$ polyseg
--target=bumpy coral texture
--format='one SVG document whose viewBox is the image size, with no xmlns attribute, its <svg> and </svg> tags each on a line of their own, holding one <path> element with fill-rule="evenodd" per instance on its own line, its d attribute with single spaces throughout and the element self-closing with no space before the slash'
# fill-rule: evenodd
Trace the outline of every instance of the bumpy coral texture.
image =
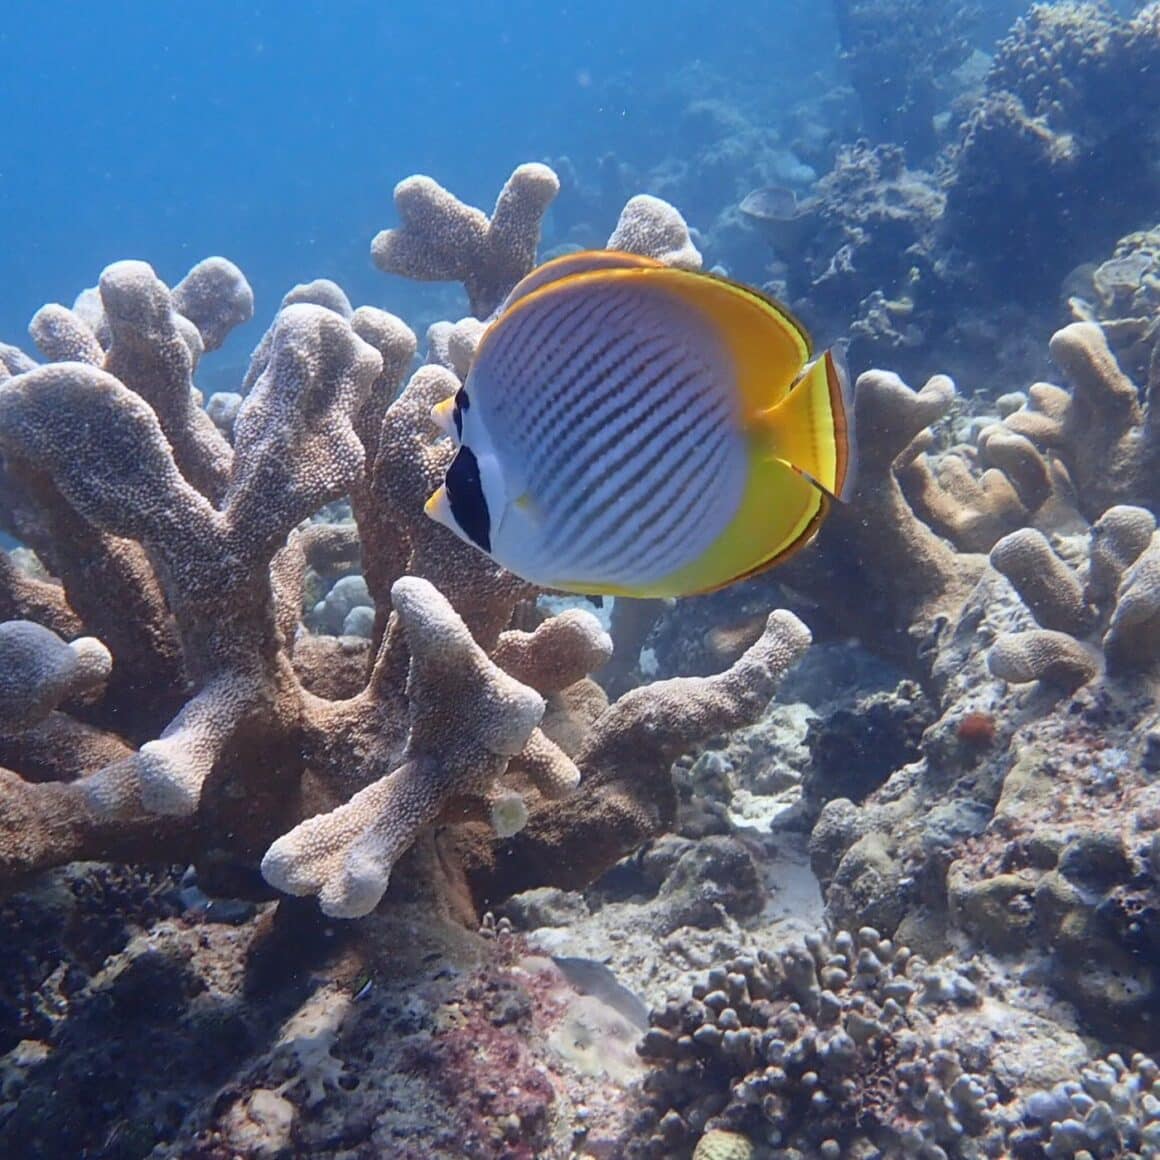
<svg viewBox="0 0 1160 1160">
<path fill-rule="evenodd" d="M 451 454 L 429 412 L 459 386 L 451 370 L 428 364 L 403 385 L 417 346 L 409 328 L 382 310 L 353 307 L 336 285 L 322 280 L 291 290 L 259 346 L 221 429 L 199 408 L 193 378 L 201 358 L 252 312 L 252 295 L 240 271 L 222 259 L 209 259 L 171 290 L 143 262 L 114 263 L 72 309 L 46 305 L 31 324 L 44 365 L 6 346 L 0 376 L 0 526 L 32 547 L 51 578 L 32 578 L 5 557 L 0 574 L 0 654 L 0 881 L 77 859 L 197 861 L 204 889 L 253 890 L 259 867 L 269 885 L 319 898 L 328 915 L 355 917 L 378 905 L 401 859 L 411 858 L 405 883 L 466 917 L 473 889 L 495 891 L 505 876 L 495 849 L 524 823 L 544 879 L 586 880 L 663 825 L 673 808 L 666 763 L 707 734 L 753 718 L 810 637 L 795 617 L 783 613 L 729 674 L 710 681 L 671 682 L 609 707 L 584 679 L 610 657 L 611 643 L 591 613 L 576 611 L 539 623 L 527 613 L 538 592 L 465 546 L 421 513 Z M 540 219 L 558 184 L 544 165 L 513 173 L 490 220 L 423 177 L 410 179 L 396 193 L 404 225 L 375 239 L 379 263 L 412 276 L 463 279 L 480 316 L 491 311 L 534 263 Z M 301 628 L 306 561 L 360 552 L 374 612 L 373 648 L 360 655 Z M 652 202 L 626 214 L 626 243 L 692 264 L 695 252 L 679 214 Z M 347 497 L 355 523 L 339 536 L 307 523 L 327 503 Z"/>
<path fill-rule="evenodd" d="M 830 1160 L 862 1155 L 917 1156 L 939 1160 L 1010 1156 L 1150 1156 L 1160 1141 L 1160 1116 L 1153 1088 L 1160 1072 L 1154 1060 L 1139 1052 L 1128 1062 L 1115 1053 L 1081 1067 L 1056 1059 L 1054 1071 L 1072 1075 L 1050 1087 L 1032 1083 L 1017 1091 L 1021 1032 L 1015 1011 L 994 1007 L 982 964 L 934 965 L 868 927 L 855 934 L 844 931 L 739 958 L 713 968 L 704 981 L 653 1011 L 640 1051 L 655 1069 L 645 1082 L 643 1106 L 622 1142 L 624 1156 L 675 1159 L 764 1155 L 779 1160 L 815 1155 Z"/>
<path fill-rule="evenodd" d="M 403 225 L 379 233 L 372 242 L 372 256 L 377 266 L 385 272 L 423 280 L 463 282 L 474 315 L 484 319 L 498 307 L 508 291 L 534 264 L 541 218 L 559 190 L 559 180 L 551 169 L 539 163 L 519 166 L 501 192 L 490 218 L 475 208 L 463 203 L 427 176 L 413 176 L 397 184 L 393 198 Z"/>
<path fill-rule="evenodd" d="M 982 272 L 1014 294 L 1052 292 L 1082 252 L 1138 225 L 1155 211 L 1157 175 L 1141 171 L 1136 158 L 1154 148 L 1160 129 L 1160 42 L 1154 3 L 1130 20 L 1095 2 L 1034 3 L 998 47 L 983 97 L 968 119 L 948 190 L 947 214 L 950 233 L 972 253 Z M 1114 205 L 1105 205 L 1097 194 L 1112 174 L 1135 175 Z M 1007 276 L 1013 268 L 1023 273 L 1016 281 Z"/>
<path fill-rule="evenodd" d="M 640 1051 L 658 1067 L 647 1085 L 650 1101 L 624 1151 L 630 1157 L 687 1157 L 695 1140 L 711 1140 L 718 1131 L 741 1135 L 754 1142 L 780 1144 L 778 1155 L 854 1155 L 873 1142 L 891 1154 L 969 1156 L 963 1145 L 996 1134 L 988 1112 L 998 1099 L 986 1076 L 976 1073 L 983 1060 L 965 1060 L 954 1048 L 952 1012 L 979 1006 L 981 996 L 967 975 L 934 968 L 867 927 L 856 936 L 841 931 L 831 940 L 813 935 L 803 944 L 736 960 L 712 970 L 687 998 L 677 998 L 655 1011 Z M 706 1150 L 697 1142 L 695 1157 Z"/>
<path fill-rule="evenodd" d="M 1001 401 L 994 416 L 955 418 L 955 384 L 938 374 L 917 391 L 889 371 L 867 370 L 857 380 L 855 412 L 861 468 L 852 504 L 835 508 L 814 544 L 771 576 L 661 614 L 652 644 L 662 673 L 677 665 L 712 670 L 714 641 L 744 636 L 765 602 L 788 599 L 819 636 L 855 637 L 878 661 L 887 660 L 920 685 L 929 707 L 913 743 L 881 769 L 866 755 L 868 716 L 829 709 L 822 733 L 849 757 L 836 781 L 817 750 L 805 778 L 810 857 L 832 924 L 855 929 L 866 922 L 933 957 L 952 950 L 964 936 L 1035 963 L 1043 979 L 1072 1003 L 1084 1028 L 1101 1035 L 1131 1026 L 1133 1047 L 1156 1051 L 1155 1022 L 1145 1017 L 1160 992 L 1153 956 L 1160 945 L 1156 770 L 1160 767 L 1160 577 L 1156 535 L 1154 377 L 1134 378 L 1116 356 L 1118 327 L 1087 319 L 1062 328 L 1049 343 L 1056 372 Z M 913 695 L 902 680 L 885 697 L 901 720 Z M 1148 316 L 1131 333 L 1148 333 Z"/>
</svg>

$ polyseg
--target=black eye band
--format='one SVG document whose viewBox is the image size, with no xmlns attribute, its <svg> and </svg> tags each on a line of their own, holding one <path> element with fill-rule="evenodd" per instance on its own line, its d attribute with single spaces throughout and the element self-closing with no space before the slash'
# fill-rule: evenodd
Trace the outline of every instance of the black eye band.
<svg viewBox="0 0 1160 1160">
<path fill-rule="evenodd" d="M 445 484 L 452 514 L 459 526 L 472 542 L 486 552 L 490 552 L 490 518 L 483 492 L 478 460 L 468 446 L 461 446 L 446 473 Z"/>
<path fill-rule="evenodd" d="M 457 437 L 462 438 L 463 422 L 463 415 L 470 407 L 470 402 L 465 390 L 462 386 L 457 392 L 454 400 L 453 419 L 456 430 Z"/>
</svg>

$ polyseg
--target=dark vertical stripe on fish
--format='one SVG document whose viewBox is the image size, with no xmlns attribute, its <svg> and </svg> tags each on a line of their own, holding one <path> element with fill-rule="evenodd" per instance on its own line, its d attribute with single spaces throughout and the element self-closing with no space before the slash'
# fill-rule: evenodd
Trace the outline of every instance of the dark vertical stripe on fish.
<svg viewBox="0 0 1160 1160">
<path fill-rule="evenodd" d="M 596 493 L 607 484 L 615 484 L 619 495 L 629 501 L 640 484 L 655 467 L 657 456 L 655 449 L 676 424 L 687 418 L 680 430 L 688 430 L 705 420 L 705 411 L 699 405 L 694 411 L 674 405 L 662 406 L 659 402 L 649 407 L 641 422 L 626 430 L 622 427 L 611 433 L 605 444 L 619 443 L 612 463 L 604 465 L 597 480 L 584 480 L 583 492 L 561 525 L 561 537 L 571 538 L 576 535 L 576 523 L 585 516 L 594 519 L 587 529 L 591 538 L 606 534 L 598 517 L 607 514 L 607 508 L 600 509 Z M 698 372 L 689 372 L 665 395 L 672 405 L 675 393 L 696 379 Z M 637 469 L 626 477 L 626 468 L 636 461 Z M 652 454 L 645 454 L 649 448 L 654 449 Z"/>
<path fill-rule="evenodd" d="M 612 310 L 612 305 L 594 296 L 587 299 L 565 300 L 549 309 L 533 313 L 527 322 L 521 316 L 514 320 L 510 334 L 498 336 L 506 342 L 503 356 L 497 356 L 495 370 L 501 381 L 495 384 L 501 391 L 496 409 L 506 423 L 525 425 L 529 435 L 541 424 L 550 421 L 558 396 L 556 384 L 563 365 L 567 365 L 574 356 L 565 340 L 557 345 L 559 331 L 570 324 L 574 327 L 589 325 L 597 314 L 602 322 Z M 519 393 L 512 389 L 518 383 L 526 388 Z"/>
<path fill-rule="evenodd" d="M 652 354 L 635 347 L 623 357 L 612 363 L 596 376 L 581 400 L 560 412 L 552 436 L 536 449 L 544 462 L 569 469 L 569 474 L 574 475 L 581 471 L 583 458 L 592 453 L 593 440 L 599 433 L 611 431 L 624 413 L 647 402 L 651 387 L 657 375 L 638 386 L 631 386 L 649 366 Z M 552 478 L 566 487 L 557 470 L 552 472 Z M 662 377 L 669 369 L 664 368 L 657 374 Z"/>
<path fill-rule="evenodd" d="M 530 452 L 553 432 L 560 430 L 561 415 L 566 411 L 580 383 L 601 373 L 601 364 L 610 362 L 615 366 L 629 351 L 631 340 L 628 336 L 615 335 L 608 338 L 595 350 L 583 349 L 566 371 L 563 367 L 553 373 L 554 384 L 543 392 L 543 402 L 532 422 L 528 422 L 526 416 L 522 425 L 524 446 Z"/>
<path fill-rule="evenodd" d="M 667 514 L 672 510 L 655 489 L 650 473 L 685 474 L 699 445 L 724 427 L 724 417 L 702 398 L 697 405 L 677 412 L 673 423 L 666 428 L 664 441 L 654 440 L 649 455 L 642 454 L 627 462 L 618 463 L 607 469 L 608 487 L 615 486 L 621 495 L 631 498 L 643 518 L 654 518 L 654 509 L 665 508 Z M 606 487 L 603 479 L 599 486 Z"/>
<path fill-rule="evenodd" d="M 601 320 L 585 319 L 588 334 L 581 334 L 582 327 L 578 325 L 558 352 L 563 355 L 572 373 L 552 385 L 553 400 L 564 400 L 569 405 L 581 405 L 585 399 L 585 392 L 574 390 L 589 367 L 614 346 L 618 349 L 624 341 L 638 341 L 640 328 L 630 325 L 634 316 L 640 313 L 637 304 L 623 293 L 610 293 L 600 298 L 607 307 Z M 600 325 L 610 314 L 615 314 L 615 320 L 605 333 L 601 333 Z M 600 349 L 593 350 L 594 342 Z"/>
<path fill-rule="evenodd" d="M 686 460 L 688 467 L 674 489 L 664 495 L 667 505 L 664 510 L 672 516 L 664 522 L 657 521 L 634 538 L 633 554 L 650 562 L 649 574 L 664 575 L 690 562 L 696 557 L 689 549 L 689 544 L 703 528 L 703 521 L 712 514 L 723 465 L 722 454 L 729 439 L 729 431 L 721 429 L 713 441 L 698 444 L 700 456 Z"/>
<path fill-rule="evenodd" d="M 591 473 L 595 465 L 609 458 L 618 447 L 627 456 L 638 455 L 656 421 L 666 410 L 662 397 L 654 393 L 628 396 L 622 388 L 612 392 L 613 403 L 602 411 L 591 416 L 583 429 L 579 430 L 573 446 L 565 448 L 565 453 L 558 457 L 543 486 L 546 506 L 555 507 L 564 504 L 566 496 L 575 496 L 579 490 L 589 495 L 599 484 L 600 478 L 592 478 Z M 667 380 L 671 372 L 668 368 L 649 382 Z"/>
<path fill-rule="evenodd" d="M 613 540 L 619 540 L 621 550 L 628 549 L 633 557 L 645 555 L 644 547 L 679 536 L 687 543 L 687 526 L 684 522 L 699 493 L 694 484 L 704 484 L 705 444 L 705 423 L 703 415 L 684 416 L 684 421 L 662 448 L 625 480 L 612 479 L 617 485 L 617 495 L 627 498 L 634 515 L 633 521 L 621 521 L 616 536 L 610 529 L 603 549 L 597 546 L 592 547 L 592 564 L 608 563 L 613 556 Z M 722 424 L 716 423 L 717 443 L 728 435 Z M 610 498 L 600 507 L 603 513 L 610 514 Z M 683 505 L 674 501 L 684 498 Z"/>
</svg>

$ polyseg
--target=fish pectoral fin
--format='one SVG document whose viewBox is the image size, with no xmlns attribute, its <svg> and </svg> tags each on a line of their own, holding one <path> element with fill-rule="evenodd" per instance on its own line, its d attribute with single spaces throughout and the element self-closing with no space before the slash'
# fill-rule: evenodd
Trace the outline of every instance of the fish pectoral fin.
<svg viewBox="0 0 1160 1160">
<path fill-rule="evenodd" d="M 450 504 L 445 485 L 440 485 L 427 500 L 424 506 L 424 511 L 427 516 L 446 527 L 452 527 L 452 518 L 450 508 Z"/>
<path fill-rule="evenodd" d="M 449 396 L 433 406 L 430 413 L 432 421 L 443 433 L 454 439 L 458 438 L 454 420 L 455 402 L 454 396 Z"/>
</svg>

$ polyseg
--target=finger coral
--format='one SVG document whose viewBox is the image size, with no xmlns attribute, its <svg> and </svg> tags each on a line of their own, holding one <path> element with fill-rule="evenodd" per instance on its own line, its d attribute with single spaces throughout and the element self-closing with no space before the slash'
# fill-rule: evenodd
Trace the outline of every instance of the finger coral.
<svg viewBox="0 0 1160 1160">
<path fill-rule="evenodd" d="M 372 259 L 385 272 L 421 280 L 458 281 L 464 284 L 473 314 L 485 319 L 498 307 L 509 290 L 534 266 L 542 216 L 560 189 L 555 173 L 543 164 L 520 165 L 503 188 L 491 216 L 461 202 L 428 176 L 413 176 L 397 184 L 393 198 L 403 225 L 378 233 L 372 243 Z"/>
<path fill-rule="evenodd" d="M 409 856 L 408 890 L 430 890 L 464 918 L 479 899 L 506 887 L 494 850 L 523 836 L 537 852 L 521 873 L 583 883 L 663 825 L 673 809 L 668 763 L 708 734 L 753 718 L 810 639 L 804 625 L 782 613 L 724 677 L 662 684 L 610 706 L 586 675 L 608 661 L 612 643 L 591 613 L 575 609 L 551 618 L 533 608 L 538 591 L 461 543 L 421 512 L 451 454 L 429 412 L 459 387 L 452 371 L 429 364 L 405 382 L 417 344 L 405 324 L 376 308 L 354 308 L 334 283 L 312 282 L 292 290 L 256 348 L 227 425 L 219 429 L 199 406 L 194 380 L 201 358 L 252 312 L 252 294 L 236 266 L 211 258 L 170 290 L 144 262 L 114 263 L 75 307 L 45 306 L 32 322 L 43 365 L 7 347 L 0 391 L 0 524 L 35 551 L 49 578 L 30 577 L 5 556 L 0 591 L 9 620 L 0 627 L 6 682 L 0 698 L 0 874 L 5 883 L 78 858 L 197 862 L 202 888 L 317 895 L 326 913 L 350 918 L 375 908 Z M 396 195 L 405 224 L 375 240 L 379 264 L 412 276 L 462 279 L 479 314 L 489 313 L 534 261 L 540 219 L 557 186 L 546 166 L 517 169 L 489 220 L 424 178 L 403 183 Z M 307 568 L 343 566 L 362 567 L 371 641 L 361 652 L 302 628 Z M 692 261 L 689 233 L 671 206 L 650 203 L 626 215 L 641 244 Z M 346 499 L 354 522 L 329 528 L 311 522 L 322 507 Z M 568 740 L 568 754 L 546 732 Z"/>
</svg>

